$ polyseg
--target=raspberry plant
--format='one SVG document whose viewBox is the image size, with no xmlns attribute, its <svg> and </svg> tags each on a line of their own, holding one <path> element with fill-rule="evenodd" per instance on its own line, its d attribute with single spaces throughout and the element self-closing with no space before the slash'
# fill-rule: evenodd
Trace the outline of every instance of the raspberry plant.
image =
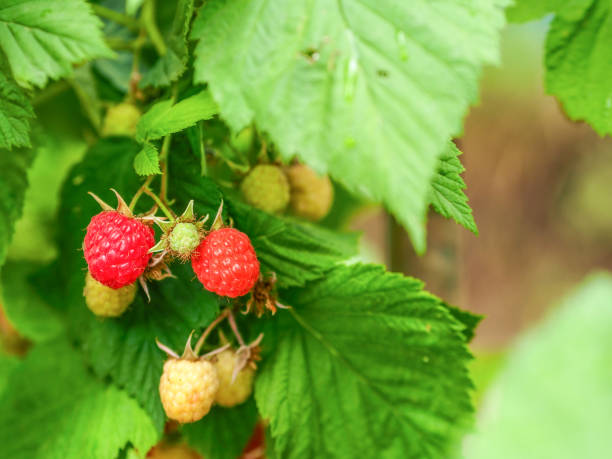
<svg viewBox="0 0 612 459">
<path fill-rule="evenodd" d="M 471 421 L 468 343 L 480 318 L 450 305 L 424 290 L 423 283 L 371 264 L 355 263 L 358 236 L 342 229 L 343 202 L 333 196 L 350 194 L 356 203 L 382 203 L 406 229 L 418 254 L 426 249 L 425 221 L 429 207 L 478 233 L 465 193 L 459 151 L 450 138 L 461 133 L 463 115 L 476 99 L 481 66 L 496 63 L 506 0 L 402 2 L 360 0 L 335 2 L 155 0 L 6 0 L 0 3 L 0 259 L 2 267 L 2 304 L 8 319 L 32 345 L 24 360 L 10 359 L 0 374 L 0 457 L 119 458 L 159 454 L 167 444 L 187 445 L 210 459 L 237 458 L 256 427 L 264 426 L 268 457 L 447 457 Z M 602 134 L 609 133 L 609 48 L 602 44 L 588 63 L 582 53 L 591 30 L 608 27 L 609 4 L 593 0 L 583 6 L 518 1 L 510 16 L 521 20 L 555 12 L 547 47 L 547 84 L 573 118 L 587 120 Z M 37 228 L 55 243 L 35 248 L 34 262 L 10 253 L 11 238 L 24 238 L 17 225 L 26 197 L 28 167 L 51 150 L 60 158 L 49 173 L 63 180 L 58 204 L 53 199 L 56 182 L 29 184 L 48 198 L 56 219 Z M 117 209 L 97 203 L 115 199 L 121 195 Z M 174 354 L 190 338 L 184 356 Z"/>
</svg>

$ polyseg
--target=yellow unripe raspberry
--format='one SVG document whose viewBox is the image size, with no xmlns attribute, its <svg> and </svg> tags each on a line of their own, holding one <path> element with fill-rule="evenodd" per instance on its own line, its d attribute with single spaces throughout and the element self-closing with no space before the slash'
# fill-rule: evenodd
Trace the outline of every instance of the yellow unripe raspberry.
<svg viewBox="0 0 612 459">
<path fill-rule="evenodd" d="M 190 448 L 185 444 L 180 443 L 178 444 L 172 444 L 160 443 L 153 447 L 147 454 L 147 459 L 200 459 L 203 457 Z"/>
<path fill-rule="evenodd" d="M 252 392 L 253 383 L 255 371 L 251 367 L 247 366 L 239 372 L 235 380 L 232 383 L 232 378 L 235 367 L 237 363 L 237 356 L 234 351 L 229 349 L 222 352 L 215 357 L 214 365 L 216 367 L 219 380 L 219 389 L 216 395 L 215 402 L 220 405 L 226 407 L 232 407 L 242 403 L 248 399 Z"/>
<path fill-rule="evenodd" d="M 326 176 L 320 176 L 307 166 L 300 164 L 296 164 L 288 168 L 286 172 L 290 187 L 290 203 L 292 211 L 298 216 L 313 221 L 317 221 L 323 218 L 329 211 L 333 202 L 333 187 L 330 179 Z"/>
<path fill-rule="evenodd" d="M 219 385 L 219 381 L 216 368 L 209 362 L 205 360 L 193 360 L 171 358 L 165 362 L 159 388 L 160 396 L 166 414 L 169 418 L 182 423 L 188 423 L 198 421 L 208 413 L 214 401 Z"/>
<path fill-rule="evenodd" d="M 96 315 L 102 317 L 117 317 L 121 315 L 133 301 L 136 295 L 137 287 L 135 283 L 127 285 L 118 289 L 113 289 L 102 284 L 93 278 L 89 272 L 87 272 L 83 294 L 88 308 Z"/>
<path fill-rule="evenodd" d="M 272 214 L 281 212 L 285 209 L 289 202 L 289 184 L 285 175 L 282 169 L 276 165 L 262 164 L 253 168 L 243 181 L 241 185 L 241 190 L 245 200 L 252 206 Z"/>
<path fill-rule="evenodd" d="M 122 102 L 109 108 L 104 119 L 101 131 L 103 136 L 111 136 L 115 135 L 128 136 L 134 136 L 136 132 L 136 127 L 141 116 L 140 110 L 133 104 L 126 102 Z"/>
</svg>

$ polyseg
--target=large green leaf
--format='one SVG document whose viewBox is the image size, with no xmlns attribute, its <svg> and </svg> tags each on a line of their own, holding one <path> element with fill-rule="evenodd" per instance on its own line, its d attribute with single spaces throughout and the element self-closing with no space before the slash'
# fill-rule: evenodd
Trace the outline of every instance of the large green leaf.
<svg viewBox="0 0 612 459">
<path fill-rule="evenodd" d="M 183 100 L 175 104 L 170 99 L 154 104 L 141 118 L 137 126 L 137 131 L 136 138 L 141 141 L 158 139 L 169 134 L 181 131 L 193 125 L 198 121 L 208 119 L 215 115 L 218 109 L 208 90 L 203 90 L 198 93 Z"/>
<path fill-rule="evenodd" d="M 506 0 L 479 0 L 460 2 L 455 0 L 398 2 L 390 0 L 312 0 L 304 2 L 285 0 L 255 0 L 247 2 L 222 0 L 205 3 L 193 25 L 192 38 L 200 40 L 196 49 L 195 82 L 208 82 L 223 117 L 236 131 L 253 120 L 270 134 L 286 160 L 296 155 L 320 172 L 328 172 L 349 189 L 384 203 L 407 228 L 418 251 L 425 249 L 425 220 L 430 183 L 447 139 L 460 132 L 463 117 L 468 107 L 477 97 L 477 83 L 483 64 L 498 60 L 498 33 L 504 22 L 503 10 Z"/>
<path fill-rule="evenodd" d="M 29 132 L 31 119 L 34 118 L 34 112 L 28 99 L 8 73 L 2 56 L 0 54 L 0 149 L 10 149 L 13 147 L 30 147 L 30 143 Z"/>
<path fill-rule="evenodd" d="M 101 23 L 92 12 L 90 6 L 83 0 L 4 0 L 0 5 L 0 45 L 7 57 L 14 77 L 22 85 L 27 86 L 31 83 L 42 88 L 49 79 L 55 79 L 71 74 L 73 64 L 99 57 L 109 57 L 114 55 L 104 42 L 100 29 Z"/>
<path fill-rule="evenodd" d="M 546 84 L 548 92 L 558 97 L 570 119 L 587 121 L 600 135 L 612 134 L 612 82 L 609 77 L 612 71 L 612 8 L 610 2 L 603 0 L 592 0 L 572 3 L 563 6 L 555 16 L 548 34 L 546 46 Z"/>
<path fill-rule="evenodd" d="M 133 171 L 131 159 L 139 147 L 137 143 L 126 138 L 111 138 L 100 141 L 71 172 L 64 185 L 59 216 L 63 230 L 60 236 L 60 256 L 57 268 L 50 273 L 58 284 L 66 288 L 58 302 L 65 308 L 73 335 L 82 342 L 88 359 L 99 375 L 110 375 L 116 383 L 141 402 L 153 419 L 157 428 L 161 430 L 165 418 L 157 391 L 165 355 L 155 346 L 155 337 L 180 352 L 191 330 L 207 325 L 218 312 L 217 296 L 203 290 L 200 283 L 196 281 L 189 265 L 175 264 L 172 269 L 177 278 L 150 283 L 151 303 L 141 291 L 129 310 L 118 319 L 99 320 L 86 308 L 82 295 L 86 265 L 80 250 L 86 227 L 91 217 L 101 210 L 86 191 L 92 191 L 111 203 L 113 197 L 108 188 L 115 187 L 127 200 L 139 187 L 139 179 Z M 141 211 L 154 204 L 143 196 Z M 177 208 L 187 204 L 177 201 Z"/>
<path fill-rule="evenodd" d="M 0 457 L 29 459 L 36 457 L 64 459 L 90 457 L 100 459 L 114 459 L 120 450 L 130 443 L 142 452 L 146 452 L 155 442 L 157 435 L 149 418 L 133 399 L 113 386 L 106 386 L 92 377 L 83 364 L 77 352 L 64 342 L 60 341 L 37 347 L 30 353 L 24 362 L 11 372 L 6 389 L 0 399 Z"/>
<path fill-rule="evenodd" d="M 583 285 L 565 299 L 559 307 L 544 321 L 523 335 L 507 355 L 505 368 L 500 372 L 485 398 L 476 433 L 466 444 L 464 451 L 466 459 L 501 459 L 546 458 L 565 459 L 584 458 L 595 459 L 608 457 L 612 448 L 610 429 L 612 422 L 612 295 L 612 276 L 607 273 L 590 277 Z"/>
<path fill-rule="evenodd" d="M 216 407 L 204 418 L 196 423 L 185 425 L 182 430 L 186 437 L 189 444 L 208 459 L 234 459 L 239 457 L 252 434 L 258 418 L 258 413 L 254 401 L 251 399 L 243 404 L 233 408 Z"/>
<path fill-rule="evenodd" d="M 0 280 L 1 301 L 5 314 L 11 323 L 21 335 L 35 342 L 48 340 L 56 336 L 63 331 L 63 325 L 61 319 L 57 313 L 40 294 L 40 290 L 34 287 L 29 279 L 32 274 L 40 268 L 38 265 L 24 262 L 12 262 L 8 261 L 1 273 Z"/>
<path fill-rule="evenodd" d="M 468 204 L 468 199 L 464 191 L 466 187 L 461 175 L 465 170 L 459 159 L 461 153 L 452 141 L 447 148 L 441 156 L 437 171 L 432 181 L 432 188 L 430 196 L 431 204 L 435 211 L 447 218 L 451 218 L 472 232 L 478 235 L 478 230 L 472 214 L 472 210 Z"/>
<path fill-rule="evenodd" d="M 141 87 L 151 86 L 156 87 L 161 87 L 169 85 L 180 77 L 186 68 L 188 57 L 187 36 L 191 19 L 193 15 L 193 7 L 194 0 L 178 0 L 177 2 L 174 20 L 171 28 L 165 36 L 166 52 L 143 77 L 140 83 Z"/>
<path fill-rule="evenodd" d="M 6 256 L 8 246 L 12 237 L 15 223 L 17 219 L 21 216 L 25 194 L 28 183 L 26 170 L 30 165 L 34 156 L 34 152 L 30 150 L 21 150 L 9 151 L 0 149 L 0 267 L 4 263 Z"/>
<path fill-rule="evenodd" d="M 322 279 L 308 284 L 305 288 L 284 291 L 282 299 L 294 308 L 279 313 L 276 331 L 267 335 L 276 337 L 276 346 L 264 361 L 256 382 L 256 400 L 263 417 L 269 419 L 273 445 L 277 456 L 289 458 L 324 457 L 366 457 L 389 458 L 412 457 L 446 457 L 445 453 L 471 416 L 469 391 L 471 383 L 467 374 L 466 364 L 470 358 L 459 324 L 437 298 L 423 291 L 420 281 L 384 272 L 381 267 L 370 265 L 354 265 L 334 268 Z"/>
<path fill-rule="evenodd" d="M 528 0 L 515 0 L 513 5 L 507 9 L 507 14 L 508 20 L 515 22 L 523 22 L 542 18 L 545 14 L 554 13 L 564 10 L 569 11 L 574 11 L 574 14 L 580 14 L 593 3 L 593 0 L 540 0 L 536 1 Z"/>
</svg>

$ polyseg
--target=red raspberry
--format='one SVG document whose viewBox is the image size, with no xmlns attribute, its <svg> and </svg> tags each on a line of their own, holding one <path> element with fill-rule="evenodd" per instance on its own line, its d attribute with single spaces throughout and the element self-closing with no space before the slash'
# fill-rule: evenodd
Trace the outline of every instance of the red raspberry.
<svg viewBox="0 0 612 459">
<path fill-rule="evenodd" d="M 103 211 L 92 218 L 88 226 L 83 246 L 84 253 L 90 272 L 94 279 L 106 286 L 117 289 L 133 283 L 144 271 L 151 257 L 149 249 L 155 245 L 154 231 L 139 220 L 115 211 Z"/>
<path fill-rule="evenodd" d="M 198 278 L 205 288 L 219 295 L 233 298 L 244 295 L 250 291 L 259 277 L 259 263 L 249 237 L 245 234 L 233 228 L 222 228 L 212 232 L 202 240 L 192 256 L 192 267 Z"/>
</svg>

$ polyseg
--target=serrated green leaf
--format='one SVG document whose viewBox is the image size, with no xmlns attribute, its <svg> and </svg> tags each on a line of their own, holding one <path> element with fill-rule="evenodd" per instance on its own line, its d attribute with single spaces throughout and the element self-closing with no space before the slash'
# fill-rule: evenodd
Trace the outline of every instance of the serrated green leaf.
<svg viewBox="0 0 612 459">
<path fill-rule="evenodd" d="M 63 330 L 63 325 L 57 311 L 53 309 L 31 284 L 29 277 L 41 267 L 35 264 L 20 262 L 9 262 L 2 268 L 0 287 L 3 308 L 6 315 L 12 324 L 21 335 L 35 342 L 46 341 L 59 335 Z"/>
<path fill-rule="evenodd" d="M 255 395 L 262 417 L 270 420 L 273 446 L 278 457 L 372 457 L 389 458 L 412 457 L 446 457 L 447 450 L 470 418 L 471 410 L 469 391 L 471 383 L 467 374 L 466 364 L 470 357 L 458 324 L 437 298 L 423 291 L 420 281 L 384 272 L 381 267 L 370 265 L 353 265 L 334 268 L 323 278 L 304 287 L 283 292 L 282 299 L 293 308 L 278 314 L 277 343 L 258 372 Z"/>
<path fill-rule="evenodd" d="M 357 244 L 358 238 L 356 234 L 342 235 L 313 225 L 293 223 L 289 220 L 283 220 L 275 218 L 264 212 L 237 201 L 229 200 L 227 204 L 231 214 L 237 225 L 250 236 L 264 273 L 276 273 L 278 280 L 278 285 L 283 287 L 302 286 L 305 282 L 322 276 L 325 271 L 338 262 L 346 260 L 357 253 Z"/>
<path fill-rule="evenodd" d="M 5 65 L 3 57 L 0 54 L 0 149 L 10 149 L 13 147 L 31 147 L 29 135 L 30 121 L 35 117 L 34 112 L 29 100 L 23 93 L 16 83 L 10 76 Z"/>
<path fill-rule="evenodd" d="M 141 141 L 158 139 L 169 134 L 181 131 L 193 125 L 198 121 L 208 119 L 215 115 L 218 109 L 208 90 L 203 90 L 198 93 L 183 100 L 175 104 L 170 100 L 166 100 L 155 104 L 143 115 L 138 124 L 136 138 Z"/>
<path fill-rule="evenodd" d="M 199 452 L 207 459 L 234 459 L 239 457 L 252 434 L 258 419 L 258 414 L 253 398 L 243 404 L 233 408 L 214 407 L 202 420 L 192 424 L 188 424 L 183 427 L 182 432 L 186 437 L 188 444 Z"/>
<path fill-rule="evenodd" d="M 457 307 L 442 301 L 443 306 L 446 307 L 455 320 L 460 323 L 463 327 L 462 333 L 465 339 L 465 341 L 469 343 L 474 337 L 476 328 L 483 319 L 483 315 L 473 313 L 469 311 L 463 310 Z"/>
<path fill-rule="evenodd" d="M 159 163 L 159 157 L 157 149 L 151 144 L 147 142 L 143 146 L 139 153 L 135 156 L 133 165 L 136 173 L 142 176 L 157 174 L 161 174 L 161 171 Z"/>
<path fill-rule="evenodd" d="M 31 83 L 40 87 L 44 86 L 49 79 L 57 79 L 71 74 L 73 64 L 99 57 L 112 57 L 113 53 L 104 42 L 100 28 L 102 24 L 92 12 L 90 6 L 83 0 L 4 0 L 0 6 L 0 45 L 8 59 L 13 75 L 19 84 L 27 87 Z"/>
<path fill-rule="evenodd" d="M 154 87 L 161 87 L 168 86 L 182 75 L 186 68 L 188 57 L 187 37 L 194 7 L 194 0 L 178 0 L 174 20 L 172 26 L 164 40 L 167 46 L 166 52 L 143 77 L 140 83 L 141 87 L 153 86 Z"/>
<path fill-rule="evenodd" d="M 165 356 L 156 346 L 155 337 L 176 350 L 181 351 L 191 330 L 206 326 L 218 313 L 217 296 L 204 290 L 199 282 L 193 280 L 194 276 L 189 264 L 173 264 L 172 271 L 178 278 L 149 283 L 151 302 L 147 302 L 145 295 L 140 291 L 131 307 L 120 318 L 100 320 L 87 309 L 82 294 L 86 265 L 81 250 L 83 231 L 92 216 L 100 212 L 99 205 L 86 194 L 91 190 L 107 202 L 113 202 L 114 197 L 109 188 L 114 187 L 126 200 L 141 186 L 131 164 L 131 159 L 140 147 L 136 142 L 127 138 L 110 138 L 102 140 L 87 152 L 83 160 L 70 173 L 62 190 L 59 216 L 63 229 L 60 235 L 60 255 L 57 268 L 50 272 L 52 282 L 63 288 L 58 307 L 64 308 L 71 334 L 81 341 L 87 358 L 98 375 L 110 377 L 143 405 L 158 430 L 162 429 L 165 418 L 157 390 Z M 136 211 L 149 209 L 153 203 L 143 196 Z"/>
<path fill-rule="evenodd" d="M 587 2 L 573 2 L 563 7 L 554 18 L 547 37 L 546 48 L 546 86 L 549 93 L 558 97 L 569 117 L 574 120 L 585 120 L 601 135 L 612 134 L 612 82 L 609 77 L 612 71 L 612 12 L 610 2 L 599 0 L 591 0 Z"/>
<path fill-rule="evenodd" d="M 465 169 L 458 158 L 461 154 L 453 142 L 449 142 L 447 149 L 440 157 L 438 169 L 432 181 L 431 186 L 430 202 L 435 211 L 447 218 L 451 218 L 464 227 L 475 234 L 479 233 L 472 214 L 472 210 L 468 204 L 468 199 L 464 191 L 466 186 L 461 176 Z"/>
<path fill-rule="evenodd" d="M 100 459 L 114 459 L 122 448 L 130 443 L 140 450 L 146 451 L 155 443 L 157 436 L 151 421 L 134 400 L 113 386 L 106 386 L 92 377 L 83 364 L 76 351 L 65 342 L 59 341 L 34 348 L 23 363 L 11 373 L 5 392 L 0 399 L 0 456 L 5 457 L 29 459 L 35 457 L 44 457 L 50 459 L 81 459 L 85 456 Z"/>
<path fill-rule="evenodd" d="M 303 285 L 305 281 L 319 277 L 332 266 L 353 256 L 357 251 L 357 235 L 343 235 L 311 225 L 299 223 L 273 216 L 226 196 L 224 203 L 225 208 L 236 228 L 248 234 L 254 247 L 261 265 L 262 272 L 268 274 L 275 271 L 280 286 L 296 286 Z M 210 214 L 212 220 L 221 201 L 221 195 L 213 182 L 209 178 L 200 176 L 198 158 L 194 155 L 170 155 L 170 170 L 175 172 L 170 176 L 169 187 L 177 201 L 177 208 L 184 208 L 189 200 L 194 199 L 196 212 L 200 215 Z"/>
<path fill-rule="evenodd" d="M 607 272 L 590 277 L 561 303 L 544 321 L 521 336 L 505 358 L 505 365 L 486 394 L 475 435 L 465 443 L 464 451 L 466 459 L 481 459 L 550 458 L 563 459 L 607 457 L 612 449 L 612 440 L 609 427 L 612 423 L 612 333 L 612 276 Z"/>
<path fill-rule="evenodd" d="M 8 246 L 12 237 L 15 223 L 17 219 L 21 216 L 25 194 L 28 183 L 26 170 L 30 165 L 34 157 L 34 152 L 30 150 L 19 150 L 9 151 L 0 149 L 0 268 L 5 260 Z"/>
<path fill-rule="evenodd" d="M 431 180 L 446 139 L 460 132 L 462 119 L 469 104 L 476 100 L 481 66 L 498 60 L 498 31 L 504 24 L 503 7 L 507 0 L 460 2 L 452 0 L 407 2 L 363 0 L 353 2 L 325 0 L 298 2 L 286 0 L 238 2 L 226 1 L 206 2 L 192 27 L 192 38 L 200 40 L 196 48 L 195 81 L 208 83 L 224 119 L 237 131 L 254 119 L 259 127 L 270 134 L 285 160 L 289 160 L 296 155 L 319 172 L 327 172 L 350 190 L 385 204 L 405 226 L 419 252 L 425 249 L 425 217 Z"/>
</svg>

